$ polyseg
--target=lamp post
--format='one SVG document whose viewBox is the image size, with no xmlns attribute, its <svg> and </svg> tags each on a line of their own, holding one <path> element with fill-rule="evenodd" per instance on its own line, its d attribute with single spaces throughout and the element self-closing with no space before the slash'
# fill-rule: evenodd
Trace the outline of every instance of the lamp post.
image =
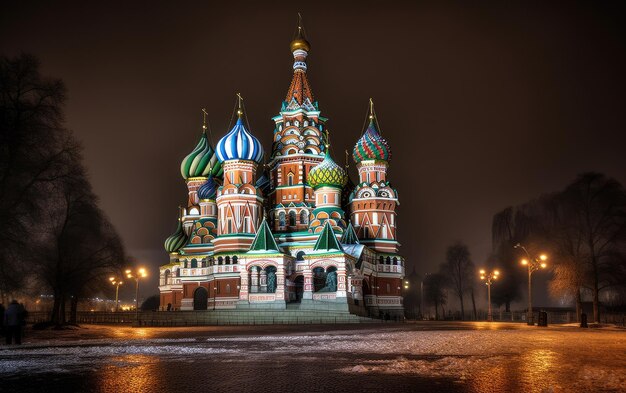
<svg viewBox="0 0 626 393">
<path fill-rule="evenodd" d="M 488 316 L 487 318 L 489 322 L 493 322 L 492 315 L 491 294 L 491 286 L 494 281 L 498 279 L 499 275 L 499 271 L 495 270 L 487 274 L 485 270 L 481 268 L 480 272 L 480 276 L 481 280 L 484 280 L 487 286 L 488 290 Z"/>
<path fill-rule="evenodd" d="M 138 286 L 140 278 L 144 278 L 147 277 L 147 273 L 145 268 L 138 268 L 136 272 L 133 272 L 130 268 L 125 271 L 127 278 L 132 279 L 134 279 L 136 282 L 135 300 L 136 304 L 136 321 L 138 318 Z"/>
<path fill-rule="evenodd" d="M 541 254 L 538 256 L 533 257 L 524 246 L 519 243 L 514 246 L 514 248 L 518 248 L 523 250 L 528 258 L 522 258 L 521 263 L 523 266 L 527 266 L 528 270 L 528 300 L 527 323 L 529 325 L 534 325 L 532 306 L 532 273 L 540 269 L 545 269 L 547 265 L 545 261 L 549 258 L 544 254 Z"/>
<path fill-rule="evenodd" d="M 115 299 L 115 312 L 118 312 L 118 306 L 119 302 L 118 298 L 119 290 L 119 286 L 123 284 L 123 282 L 115 277 L 110 277 L 109 279 L 112 285 L 114 285 L 116 288 Z"/>
</svg>

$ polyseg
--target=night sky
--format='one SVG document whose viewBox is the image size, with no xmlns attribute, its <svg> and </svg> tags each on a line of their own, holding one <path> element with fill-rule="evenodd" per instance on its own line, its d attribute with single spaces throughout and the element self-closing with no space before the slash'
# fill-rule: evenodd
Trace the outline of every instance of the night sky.
<svg viewBox="0 0 626 393">
<path fill-rule="evenodd" d="M 491 249 L 491 222 L 493 214 L 506 207 L 563 187 L 582 171 L 602 171 L 626 185 L 626 50 L 625 11 L 599 2 L 541 4 L 498 2 L 472 6 L 448 3 L 356 2 L 341 4 L 314 2 L 265 4 L 233 2 L 59 2 L 3 1 L 0 7 L 0 53 L 14 55 L 24 50 L 41 58 L 44 74 L 63 79 L 68 87 L 67 124 L 85 145 L 85 161 L 99 202 L 124 239 L 129 253 L 151 268 L 151 284 L 144 286 L 144 293 L 157 293 L 156 268 L 169 260 L 161 244 L 176 227 L 177 206 L 186 202 L 186 188 L 179 171 L 180 160 L 194 148 L 201 130 L 201 108 L 207 108 L 214 143 L 227 132 L 237 91 L 243 95 L 252 131 L 270 152 L 273 121 L 290 84 L 293 58 L 288 49 L 301 11 L 311 48 L 308 60 L 308 77 L 332 136 L 334 160 L 344 163 L 344 149 L 350 150 L 362 132 L 369 98 L 373 96 L 382 132 L 391 145 L 390 180 L 400 193 L 399 236 L 410 269 L 415 265 L 419 273 L 433 271 L 443 261 L 446 247 L 457 239 L 468 243 L 476 265 L 483 265 Z"/>
</svg>

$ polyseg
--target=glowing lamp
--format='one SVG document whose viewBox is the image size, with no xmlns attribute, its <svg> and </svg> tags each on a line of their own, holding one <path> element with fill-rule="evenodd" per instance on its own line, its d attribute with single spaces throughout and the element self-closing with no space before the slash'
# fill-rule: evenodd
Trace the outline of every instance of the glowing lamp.
<svg viewBox="0 0 626 393">
<path fill-rule="evenodd" d="M 522 259 L 521 262 L 522 265 L 526 265 L 528 264 L 528 260 L 526 259 Z"/>
<path fill-rule="evenodd" d="M 541 260 L 543 261 L 547 260 L 547 256 L 545 254 L 541 254 L 540 257 Z"/>
<path fill-rule="evenodd" d="M 545 263 L 541 263 L 540 267 L 541 265 L 541 268 L 546 268 L 547 264 Z"/>
<path fill-rule="evenodd" d="M 481 269 L 480 272 L 481 275 L 484 275 L 485 274 L 485 270 L 483 269 Z"/>
</svg>

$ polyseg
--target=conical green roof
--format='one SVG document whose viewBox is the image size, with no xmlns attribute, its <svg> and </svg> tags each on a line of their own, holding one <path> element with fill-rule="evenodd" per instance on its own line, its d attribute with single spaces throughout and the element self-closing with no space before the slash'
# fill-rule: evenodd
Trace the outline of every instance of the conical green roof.
<svg viewBox="0 0 626 393">
<path fill-rule="evenodd" d="M 267 223 L 266 219 L 264 218 L 258 230 L 254 240 L 251 246 L 249 251 L 267 251 L 280 252 L 280 250 Z"/>
<path fill-rule="evenodd" d="M 327 251 L 334 250 L 343 251 L 343 249 L 337 240 L 336 236 L 329 222 L 326 221 L 324 228 L 319 237 L 314 247 L 314 251 Z"/>
<path fill-rule="evenodd" d="M 360 243 L 351 222 L 349 222 L 348 226 L 344 232 L 341 238 L 341 243 L 344 244 L 360 244 Z"/>
</svg>

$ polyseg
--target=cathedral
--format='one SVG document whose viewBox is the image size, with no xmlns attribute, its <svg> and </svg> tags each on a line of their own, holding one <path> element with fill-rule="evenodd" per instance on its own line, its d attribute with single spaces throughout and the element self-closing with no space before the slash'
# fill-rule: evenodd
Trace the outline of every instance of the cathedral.
<svg viewBox="0 0 626 393">
<path fill-rule="evenodd" d="M 352 154 L 358 173 L 356 185 L 350 178 L 347 166 L 338 165 L 331 156 L 327 118 L 322 116 L 307 79 L 307 57 L 311 48 L 300 26 L 298 32 L 290 47 L 294 59 L 292 79 L 278 115 L 273 117 L 272 152 L 267 154 L 247 123 L 241 97 L 238 96 L 237 118 L 233 127 L 213 147 L 209 141 L 205 123 L 196 148 L 182 160 L 180 170 L 188 190 L 187 206 L 180 209 L 176 231 L 164 243 L 170 262 L 160 267 L 160 310 L 289 309 L 343 311 L 363 316 L 378 317 L 397 317 L 403 314 L 402 282 L 406 262 L 398 253 L 396 208 L 399 203 L 397 192 L 386 177 L 392 153 L 382 134 L 370 99 L 369 124 L 354 146 Z"/>
</svg>

